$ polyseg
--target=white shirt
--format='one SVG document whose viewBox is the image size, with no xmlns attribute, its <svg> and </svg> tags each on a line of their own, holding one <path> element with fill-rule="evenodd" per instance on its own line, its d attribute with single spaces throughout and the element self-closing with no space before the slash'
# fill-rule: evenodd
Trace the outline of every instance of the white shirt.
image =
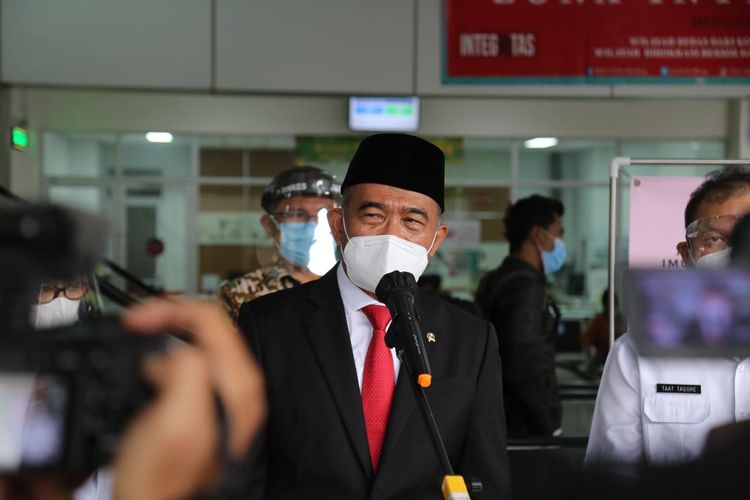
<svg viewBox="0 0 750 500">
<path fill-rule="evenodd" d="M 108 468 L 100 468 L 92 474 L 86 482 L 74 492 L 73 500 L 110 500 L 113 496 L 113 484 L 112 471 Z"/>
<path fill-rule="evenodd" d="M 643 458 L 650 463 L 673 463 L 692 459 L 702 452 L 708 432 L 715 427 L 750 418 L 750 358 L 641 358 L 636 352 L 631 335 L 625 334 L 615 344 L 606 362 L 596 401 L 585 461 L 589 463 L 611 462 L 636 463 Z"/>
<path fill-rule="evenodd" d="M 346 319 L 351 341 L 353 357 L 357 374 L 359 387 L 361 393 L 364 367 L 366 355 L 372 337 L 373 327 L 366 315 L 360 310 L 365 306 L 373 304 L 385 305 L 371 297 L 351 281 L 346 274 L 342 264 L 337 267 L 337 279 L 344 307 Z M 391 350 L 394 368 L 394 384 L 398 377 L 400 362 L 394 349 Z"/>
</svg>

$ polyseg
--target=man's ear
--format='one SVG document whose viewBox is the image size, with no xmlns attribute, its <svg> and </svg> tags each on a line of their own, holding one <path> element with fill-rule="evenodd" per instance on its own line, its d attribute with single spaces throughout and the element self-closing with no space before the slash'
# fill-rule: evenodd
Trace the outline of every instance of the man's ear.
<svg viewBox="0 0 750 500">
<path fill-rule="evenodd" d="M 331 208 L 327 213 L 328 221 L 332 235 L 338 246 L 339 246 L 342 250 L 346 242 L 346 236 L 343 227 L 343 215 L 342 208 Z"/>
<path fill-rule="evenodd" d="M 278 243 L 280 233 L 278 228 L 272 219 L 270 215 L 265 214 L 261 217 L 260 221 L 265 231 L 269 237 L 273 240 Z"/>
<path fill-rule="evenodd" d="M 444 224 L 440 224 L 437 229 L 434 242 L 430 251 L 428 254 L 428 258 L 432 258 L 436 253 L 439 248 L 447 236 L 449 232 L 448 226 Z"/>
<path fill-rule="evenodd" d="M 688 267 L 694 267 L 694 263 L 690 255 L 689 247 L 687 242 L 683 241 L 678 243 L 676 247 L 677 250 L 682 259 L 683 263 Z"/>
<path fill-rule="evenodd" d="M 545 250 L 551 250 L 549 242 L 550 238 L 546 235 L 543 229 L 539 225 L 534 225 L 529 232 L 528 240 L 535 246 L 538 248 L 541 248 Z"/>
</svg>

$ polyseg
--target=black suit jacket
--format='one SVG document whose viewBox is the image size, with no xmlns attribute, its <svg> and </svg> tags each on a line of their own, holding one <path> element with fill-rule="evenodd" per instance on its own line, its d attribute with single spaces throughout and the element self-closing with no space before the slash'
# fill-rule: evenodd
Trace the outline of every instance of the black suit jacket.
<svg viewBox="0 0 750 500">
<path fill-rule="evenodd" d="M 249 479 L 253 490 L 249 498 L 288 499 L 408 499 L 440 498 L 443 472 L 405 370 L 400 369 L 378 472 L 374 476 L 370 462 L 361 399 L 346 320 L 335 268 L 318 281 L 256 299 L 243 306 L 238 320 L 265 373 L 269 403 L 269 417 L 266 429 L 256 443 Z M 481 479 L 484 485 L 483 499 L 509 498 L 510 486 L 497 338 L 490 324 L 436 297 L 418 293 L 415 302 L 423 334 L 434 333 L 437 342 L 425 342 L 433 376 L 432 387 L 426 390 L 446 447 L 457 474 Z"/>
</svg>

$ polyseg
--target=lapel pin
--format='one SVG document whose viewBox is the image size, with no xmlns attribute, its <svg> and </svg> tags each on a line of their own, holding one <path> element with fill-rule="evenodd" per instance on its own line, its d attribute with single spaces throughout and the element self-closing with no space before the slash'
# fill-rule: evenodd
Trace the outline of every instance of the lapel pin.
<svg viewBox="0 0 750 500">
<path fill-rule="evenodd" d="M 436 342 L 436 336 L 434 333 L 430 332 L 429 331 L 426 335 L 428 342 Z"/>
</svg>

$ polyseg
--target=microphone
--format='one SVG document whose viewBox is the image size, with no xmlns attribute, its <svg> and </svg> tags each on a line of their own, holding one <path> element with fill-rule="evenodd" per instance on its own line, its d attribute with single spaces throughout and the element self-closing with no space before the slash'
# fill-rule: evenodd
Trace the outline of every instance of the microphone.
<svg viewBox="0 0 750 500">
<path fill-rule="evenodd" d="M 395 348 L 403 353 L 411 376 L 415 376 L 419 385 L 424 388 L 431 386 L 431 373 L 414 305 L 414 292 L 417 286 L 413 274 L 406 272 L 394 271 L 383 276 L 377 286 L 375 291 L 377 298 L 387 306 L 391 314 L 392 322 L 385 339 L 388 348 Z"/>
</svg>

